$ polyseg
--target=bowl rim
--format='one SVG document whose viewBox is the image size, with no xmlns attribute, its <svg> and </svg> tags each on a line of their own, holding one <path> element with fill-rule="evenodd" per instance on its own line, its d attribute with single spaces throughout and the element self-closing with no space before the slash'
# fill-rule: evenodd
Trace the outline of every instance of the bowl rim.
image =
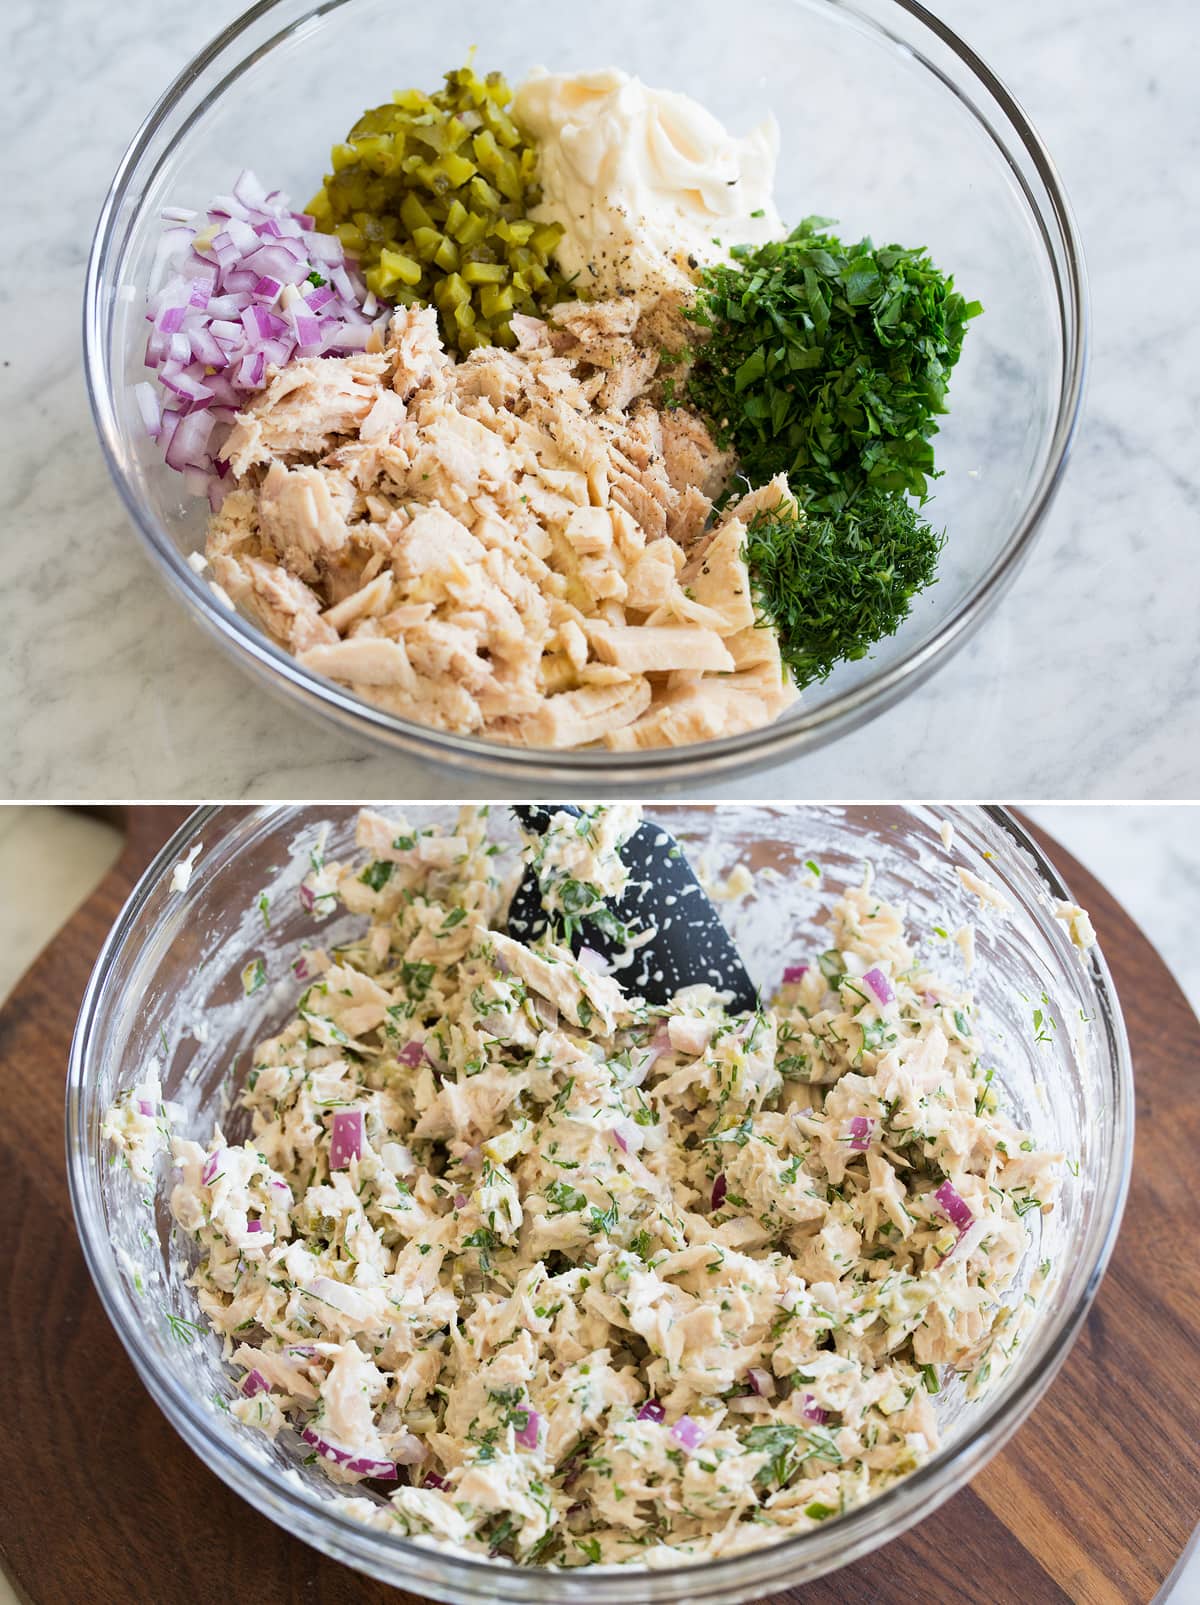
<svg viewBox="0 0 1200 1605">
<path fill-rule="evenodd" d="M 195 809 L 166 842 L 139 878 L 105 939 L 89 978 L 71 1045 L 65 1096 L 66 1161 L 71 1204 L 85 1262 L 108 1318 L 151 1397 L 197 1457 L 256 1510 L 304 1541 L 373 1576 L 396 1583 L 395 1564 L 418 1559 L 442 1566 L 464 1593 L 437 1597 L 488 1600 L 552 1597 L 536 1591 L 554 1586 L 554 1597 L 578 1605 L 640 1605 L 657 1597 L 653 1580 L 692 1582 L 696 1598 L 740 1600 L 786 1584 L 789 1561 L 825 1549 L 807 1580 L 839 1568 L 907 1531 L 966 1485 L 1023 1424 L 1066 1360 L 1103 1279 L 1120 1228 L 1132 1170 L 1135 1111 L 1132 1062 L 1121 1004 L 1101 948 L 1090 949 L 1083 966 L 1095 998 L 1114 1078 L 1112 1165 L 1096 1194 L 1103 1224 L 1093 1233 L 1094 1258 L 1075 1303 L 1061 1311 L 1048 1331 L 1045 1352 L 1005 1398 L 1000 1391 L 980 1401 L 979 1416 L 916 1470 L 823 1528 L 716 1560 L 658 1568 L 528 1568 L 445 1550 L 361 1523 L 324 1504 L 301 1483 L 291 1484 L 276 1469 L 215 1430 L 212 1413 L 161 1364 L 139 1323 L 125 1317 L 132 1300 L 121 1280 L 108 1239 L 99 1229 L 103 1213 L 86 1197 L 94 1180 L 87 1158 L 85 1085 L 96 1013 L 115 958 L 126 945 L 134 923 L 170 869 L 219 815 L 236 812 L 244 822 L 308 805 L 264 805 L 252 808 L 209 805 Z M 946 805 L 945 814 L 990 819 L 1032 863 L 1034 874 L 1057 900 L 1073 902 L 1068 886 L 1042 848 L 1009 809 L 996 805 Z M 1056 945 L 1074 962 L 1069 940 L 1052 920 Z M 541 1578 L 506 1590 L 503 1580 Z M 769 1578 L 753 1575 L 770 1566 Z"/>
<path fill-rule="evenodd" d="M 603 789 L 660 780 L 671 783 L 729 777 L 814 751 L 876 717 L 924 681 L 974 634 L 1017 577 L 1059 489 L 1078 427 L 1088 366 L 1090 309 L 1082 246 L 1069 202 L 1053 161 L 1018 101 L 973 49 L 917 0 L 874 0 L 909 17 L 954 54 L 1008 122 L 1003 135 L 973 101 L 967 101 L 931 59 L 909 39 L 902 45 L 959 100 L 1005 157 L 1028 208 L 1057 292 L 1058 330 L 1062 346 L 1059 399 L 1047 457 L 1003 548 L 933 636 L 818 707 L 795 711 L 784 721 L 714 741 L 626 752 L 515 747 L 481 737 L 435 729 L 378 708 L 301 665 L 250 621 L 218 600 L 137 495 L 124 470 L 106 334 L 115 297 L 106 283 L 105 265 L 118 242 L 118 224 L 133 176 L 181 98 L 210 66 L 265 17 L 296 0 L 259 0 L 194 55 L 152 107 L 125 150 L 102 205 L 89 255 L 83 303 L 84 367 L 91 411 L 110 475 L 144 548 L 164 582 L 198 623 L 251 675 L 315 716 L 409 756 L 496 779 L 554 784 L 582 780 Z M 237 72 L 287 35 L 355 0 L 320 0 L 236 65 Z M 898 35 L 851 0 L 804 0 L 843 14 L 896 44 Z M 1014 135 L 1045 190 L 1046 206 L 1039 204 L 1012 153 Z M 161 162 L 196 116 L 225 90 L 227 76 L 193 110 L 157 160 Z M 1050 236 L 1053 231 L 1062 254 L 1061 266 Z"/>
</svg>

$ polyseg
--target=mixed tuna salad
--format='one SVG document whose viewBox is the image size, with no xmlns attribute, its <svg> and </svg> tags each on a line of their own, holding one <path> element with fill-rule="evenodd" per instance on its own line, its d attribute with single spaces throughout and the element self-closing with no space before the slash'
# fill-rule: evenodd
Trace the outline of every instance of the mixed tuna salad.
<svg viewBox="0 0 1200 1605">
<path fill-rule="evenodd" d="M 310 670 L 403 717 L 442 729 L 540 748 L 670 746 L 737 734 L 774 721 L 806 686 L 895 631 L 935 572 L 942 538 L 920 514 L 935 472 L 931 443 L 974 303 L 967 304 L 921 249 L 841 242 L 818 217 L 785 231 L 773 198 L 779 132 L 772 116 L 739 138 L 694 100 L 611 69 L 567 75 L 536 70 L 513 93 L 502 76 L 465 66 L 432 93 L 411 88 L 366 111 L 331 155 L 331 170 L 303 213 L 247 170 L 203 212 L 171 208 L 150 284 L 147 360 L 156 377 L 135 386 L 144 426 L 211 511 L 205 550 L 192 556 L 222 602 L 241 609 Z"/>
<path fill-rule="evenodd" d="M 319 861 L 301 891 L 314 916 L 345 909 L 362 921 L 351 942 L 297 959 L 295 1018 L 254 1052 L 227 1123 L 199 1143 L 179 1134 L 154 1074 L 119 1097 L 104 1132 L 142 1180 L 166 1150 L 175 1168 L 170 1210 L 194 1248 L 194 1298 L 239 1379 L 233 1414 L 319 1464 L 359 1520 L 427 1542 L 524 1564 L 661 1566 L 727 1555 L 806 1532 L 875 1496 L 927 1460 L 939 1443 L 934 1397 L 956 1376 L 974 1394 L 1006 1366 L 1032 1309 L 1042 1272 L 1016 1286 L 1038 1212 L 1051 1209 L 1059 1163 L 1001 1110 L 974 1001 L 914 954 L 900 911 L 879 900 L 866 878 L 833 906 L 825 950 L 786 966 L 770 1003 L 736 1015 L 705 985 L 654 1009 L 621 986 L 621 967 L 547 937 L 527 947 L 504 932 L 512 878 L 489 838 L 485 810 L 465 809 L 452 833 L 363 812 L 354 863 Z M 618 845 L 637 817 L 589 809 L 538 842 L 538 872 L 561 919 L 622 887 Z"/>
</svg>

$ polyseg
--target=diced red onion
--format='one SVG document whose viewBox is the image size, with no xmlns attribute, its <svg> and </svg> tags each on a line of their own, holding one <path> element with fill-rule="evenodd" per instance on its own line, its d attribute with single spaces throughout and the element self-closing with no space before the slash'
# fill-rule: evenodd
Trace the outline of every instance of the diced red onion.
<svg viewBox="0 0 1200 1605">
<path fill-rule="evenodd" d="M 859 1116 L 851 1118 L 848 1146 L 857 1151 L 864 1152 L 869 1149 L 874 1122 L 871 1118 Z"/>
<path fill-rule="evenodd" d="M 448 1482 L 435 1472 L 427 1472 L 420 1486 L 434 1489 L 438 1491 L 446 1491 L 449 1486 Z"/>
<path fill-rule="evenodd" d="M 705 1430 L 701 1425 L 685 1414 L 680 1417 L 671 1429 L 671 1436 L 683 1447 L 690 1452 L 698 1447 L 705 1437 Z"/>
<path fill-rule="evenodd" d="M 138 1107 L 141 1114 L 146 1117 L 153 1118 L 154 1114 L 154 1106 L 149 1100 L 143 1099 L 138 1099 Z"/>
<path fill-rule="evenodd" d="M 312 354 L 320 350 L 323 342 L 322 330 L 318 318 L 311 316 L 297 315 L 294 320 L 294 325 L 299 352 L 303 354 Z"/>
<path fill-rule="evenodd" d="M 927 1007 L 938 1007 L 940 1002 L 936 995 L 926 990 L 922 995 L 923 1001 Z"/>
<path fill-rule="evenodd" d="M 249 393 L 263 388 L 273 367 L 283 367 L 297 355 L 348 355 L 363 349 L 387 315 L 372 295 L 368 312 L 365 286 L 336 236 L 319 234 L 310 216 L 291 212 L 282 192 L 267 193 L 251 172 L 239 178 L 240 191 L 215 198 L 204 217 L 177 207 L 167 210 L 151 273 L 148 316 L 153 328 L 146 347 L 146 361 L 170 393 L 165 412 L 179 420 L 215 402 L 230 409 L 202 438 L 198 430 L 178 435 L 148 403 L 154 391 L 138 389 L 137 403 L 147 434 L 157 442 L 169 466 L 185 475 L 189 486 L 218 506 L 224 494 L 221 451 L 233 417 Z M 208 243 L 197 249 L 196 240 L 220 224 Z M 287 299 L 293 308 L 287 319 L 278 315 Z M 316 285 L 306 283 L 314 274 L 326 282 Z M 238 387 L 219 377 L 229 371 Z"/>
<path fill-rule="evenodd" d="M 166 461 L 170 467 L 180 470 L 191 467 L 201 468 L 206 460 L 208 440 L 213 430 L 214 420 L 204 412 L 193 412 L 180 418 L 165 453 Z"/>
<path fill-rule="evenodd" d="M 263 1229 L 261 1221 L 257 1220 L 251 1220 L 247 1222 L 246 1231 L 249 1233 L 260 1233 Z"/>
<path fill-rule="evenodd" d="M 306 979 L 308 975 L 307 963 L 304 956 L 299 956 L 293 963 L 292 968 L 298 979 Z"/>
<path fill-rule="evenodd" d="M 350 1452 L 339 1448 L 325 1440 L 311 1428 L 305 1427 L 301 1432 L 301 1438 L 315 1448 L 321 1456 L 332 1461 L 337 1464 L 346 1464 L 352 1457 Z"/>
<path fill-rule="evenodd" d="M 619 1129 L 614 1128 L 612 1132 L 612 1136 L 623 1153 L 628 1154 L 629 1150 L 628 1142 Z"/>
<path fill-rule="evenodd" d="M 333 1116 L 329 1155 L 331 1170 L 347 1169 L 351 1161 L 361 1157 L 365 1137 L 364 1126 L 364 1111 L 360 1108 L 336 1111 Z"/>
<path fill-rule="evenodd" d="M 266 208 L 267 194 L 261 183 L 251 169 L 243 169 L 233 186 L 232 195 L 244 206 L 252 212 Z"/>
<path fill-rule="evenodd" d="M 270 1384 L 260 1371 L 252 1368 L 243 1379 L 241 1385 L 241 1391 L 247 1397 L 253 1397 L 261 1393 L 270 1391 Z"/>
<path fill-rule="evenodd" d="M 374 1459 L 366 1457 L 356 1457 L 346 1462 L 346 1470 L 381 1481 L 394 1481 L 398 1479 L 397 1465 L 393 1462 Z"/>
<path fill-rule="evenodd" d="M 155 320 L 155 326 L 161 333 L 170 335 L 182 331 L 187 311 L 185 306 L 178 306 L 164 307 Z"/>
<path fill-rule="evenodd" d="M 828 1411 L 816 1404 L 814 1396 L 810 1393 L 805 1393 L 802 1411 L 804 1418 L 816 1424 L 825 1424 L 828 1419 Z"/>
<path fill-rule="evenodd" d="M 397 1055 L 398 1061 L 411 1068 L 419 1067 L 427 1057 L 423 1043 L 414 1039 L 405 1044 L 399 1051 Z"/>
<path fill-rule="evenodd" d="M 262 386 L 266 368 L 266 357 L 261 349 L 242 358 L 237 371 L 236 383 L 240 387 L 252 390 Z"/>
<path fill-rule="evenodd" d="M 149 382 L 142 381 L 134 386 L 134 396 L 147 434 L 153 439 L 157 439 L 161 431 L 162 415 L 158 398 Z"/>
<path fill-rule="evenodd" d="M 455 1209 L 460 1211 L 465 1208 L 468 1201 L 465 1194 L 460 1192 L 455 1194 L 453 1202 Z"/>
<path fill-rule="evenodd" d="M 808 971 L 809 967 L 807 964 L 798 964 L 785 967 L 782 978 L 783 984 L 790 984 L 799 982 Z"/>
<path fill-rule="evenodd" d="M 960 1233 L 964 1232 L 973 1224 L 974 1218 L 972 1211 L 948 1179 L 936 1190 L 934 1195 L 938 1202 Z"/>
<path fill-rule="evenodd" d="M 536 1449 L 538 1445 L 538 1435 L 540 1420 L 537 1412 L 531 1407 L 526 1407 L 526 1416 L 525 1423 L 515 1434 L 516 1442 L 527 1448 Z"/>
<path fill-rule="evenodd" d="M 880 1006 L 885 1006 L 895 1000 L 895 993 L 890 983 L 881 970 L 876 967 L 865 972 L 863 979 L 875 997 Z"/>
<path fill-rule="evenodd" d="M 775 1377 L 763 1368 L 753 1367 L 747 1371 L 747 1379 L 755 1394 L 761 1397 L 768 1398 L 774 1395 L 776 1387 Z"/>
<path fill-rule="evenodd" d="M 224 1150 L 219 1150 L 207 1156 L 201 1171 L 201 1184 L 207 1186 L 211 1185 L 218 1173 L 221 1163 L 224 1159 Z"/>
<path fill-rule="evenodd" d="M 610 966 L 608 960 L 596 950 L 585 945 L 580 948 L 578 955 L 578 960 L 581 966 L 601 975 L 607 975 L 610 971 Z"/>
<path fill-rule="evenodd" d="M 299 896 L 302 905 L 307 912 L 312 912 L 315 906 L 316 900 L 316 895 L 306 884 L 302 883 L 299 888 Z"/>
<path fill-rule="evenodd" d="M 656 1423 L 662 1423 L 665 1419 L 665 1407 L 657 1400 L 649 1400 L 637 1412 L 637 1420 L 649 1420 Z"/>
<path fill-rule="evenodd" d="M 291 1193 L 290 1185 L 280 1180 L 272 1179 L 270 1185 L 274 1188 L 282 1191 L 288 1194 L 290 1199 Z"/>
<path fill-rule="evenodd" d="M 728 1188 L 727 1179 L 724 1173 L 719 1173 L 714 1182 L 711 1198 L 711 1206 L 714 1211 L 721 1208 L 725 1200 Z"/>
</svg>

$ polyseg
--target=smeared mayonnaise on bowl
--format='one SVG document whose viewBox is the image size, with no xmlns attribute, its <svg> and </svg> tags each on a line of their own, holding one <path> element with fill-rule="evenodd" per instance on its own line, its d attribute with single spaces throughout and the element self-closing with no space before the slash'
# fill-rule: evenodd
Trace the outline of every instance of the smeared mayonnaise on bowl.
<svg viewBox="0 0 1200 1605">
<path fill-rule="evenodd" d="M 761 244 L 783 232 L 772 198 L 779 137 L 773 114 L 742 138 L 732 137 L 714 115 L 687 95 L 650 87 L 617 68 L 579 74 L 550 74 L 538 69 L 519 87 L 514 100 L 515 119 L 538 140 L 543 201 L 535 216 L 562 224 L 565 232 L 556 254 L 561 269 L 585 293 L 688 291 L 698 265 L 723 259 L 733 244 Z"/>
</svg>

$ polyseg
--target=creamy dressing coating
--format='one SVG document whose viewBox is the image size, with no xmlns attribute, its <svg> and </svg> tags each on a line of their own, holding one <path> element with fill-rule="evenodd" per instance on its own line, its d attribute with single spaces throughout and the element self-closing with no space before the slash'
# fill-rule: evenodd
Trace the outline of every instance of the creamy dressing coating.
<svg viewBox="0 0 1200 1605">
<path fill-rule="evenodd" d="M 295 1427 L 337 1483 L 373 1482 L 391 1504 L 347 1497 L 346 1511 L 428 1540 L 525 1562 L 665 1564 L 738 1552 L 817 1525 L 917 1467 L 938 1443 L 932 1396 L 952 1369 L 980 1389 L 1006 1365 L 1031 1308 L 1009 1290 L 1030 1244 L 1026 1218 L 1051 1205 L 1057 1164 L 997 1108 L 971 998 L 925 968 L 908 943 L 901 915 L 862 884 L 834 905 L 826 951 L 789 970 L 769 1009 L 731 1017 L 710 987 L 692 987 L 655 1011 L 551 941 L 528 948 L 502 932 L 508 884 L 488 843 L 484 811 L 465 809 L 450 834 L 364 811 L 357 832 L 363 860 L 314 870 L 304 892 L 320 915 L 340 904 L 363 917 L 362 937 L 331 953 L 310 949 L 294 1021 L 257 1049 L 240 1100 L 253 1126 L 247 1142 L 172 1138 L 156 1080 L 118 1098 L 104 1130 L 142 1180 L 169 1139 L 177 1170 L 171 1212 L 197 1245 L 196 1299 L 242 1379 L 234 1413 L 270 1434 Z M 616 848 L 637 818 L 591 810 L 588 830 L 559 814 L 545 858 L 581 882 L 617 889 Z"/>
<path fill-rule="evenodd" d="M 664 294 L 690 299 L 699 266 L 726 258 L 731 245 L 764 243 L 784 232 L 773 198 L 780 131 L 772 113 L 744 137 L 733 137 L 708 109 L 684 94 L 649 86 L 618 68 L 573 74 L 532 73 L 516 91 L 513 115 L 536 137 L 543 202 L 534 215 L 565 229 L 555 255 L 565 276 L 584 292 L 605 295 L 636 293 L 652 300 Z"/>
</svg>

